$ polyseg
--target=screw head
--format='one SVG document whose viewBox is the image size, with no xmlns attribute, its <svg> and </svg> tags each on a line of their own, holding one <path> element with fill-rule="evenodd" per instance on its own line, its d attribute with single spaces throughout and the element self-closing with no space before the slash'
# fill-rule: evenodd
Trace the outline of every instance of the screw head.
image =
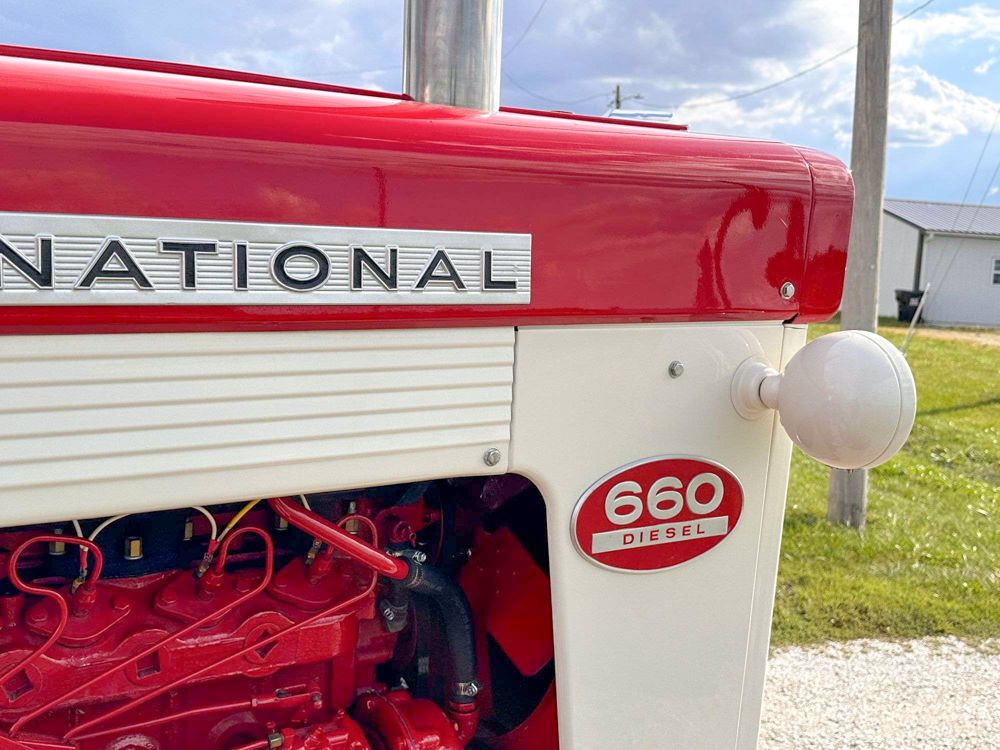
<svg viewBox="0 0 1000 750">
<path fill-rule="evenodd" d="M 500 450 L 496 448 L 490 448 L 484 453 L 483 460 L 486 465 L 492 467 L 497 465 L 501 462 L 502 455 Z"/>
<path fill-rule="evenodd" d="M 395 612 L 389 607 L 387 607 L 382 610 L 382 615 L 384 619 L 390 622 L 395 620 Z"/>
<path fill-rule="evenodd" d="M 684 372 L 684 365 L 680 361 L 676 361 L 671 362 L 668 368 L 668 373 L 671 378 L 679 378 Z"/>
<path fill-rule="evenodd" d="M 785 300 L 789 300 L 793 298 L 796 290 L 794 285 L 791 281 L 786 281 L 781 285 L 780 289 L 780 293 L 781 297 Z"/>
</svg>

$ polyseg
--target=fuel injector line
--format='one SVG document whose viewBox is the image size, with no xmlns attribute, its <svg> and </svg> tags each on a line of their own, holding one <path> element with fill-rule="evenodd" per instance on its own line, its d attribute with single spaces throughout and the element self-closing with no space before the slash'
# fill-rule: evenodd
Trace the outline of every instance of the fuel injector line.
<svg viewBox="0 0 1000 750">
<path fill-rule="evenodd" d="M 329 545 L 386 577 L 397 580 L 403 580 L 407 574 L 407 566 L 404 560 L 387 554 L 289 498 L 279 497 L 268 500 L 272 511 L 312 537 L 320 539 Z"/>
</svg>

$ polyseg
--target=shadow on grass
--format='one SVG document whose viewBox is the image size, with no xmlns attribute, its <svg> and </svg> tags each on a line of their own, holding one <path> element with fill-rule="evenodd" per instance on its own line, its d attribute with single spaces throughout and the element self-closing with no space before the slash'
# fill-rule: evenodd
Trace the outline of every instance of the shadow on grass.
<svg viewBox="0 0 1000 750">
<path fill-rule="evenodd" d="M 1000 395 L 990 398 L 968 403 L 945 407 L 940 407 L 916 412 L 918 416 L 930 416 L 972 409 L 1000 404 Z"/>
</svg>

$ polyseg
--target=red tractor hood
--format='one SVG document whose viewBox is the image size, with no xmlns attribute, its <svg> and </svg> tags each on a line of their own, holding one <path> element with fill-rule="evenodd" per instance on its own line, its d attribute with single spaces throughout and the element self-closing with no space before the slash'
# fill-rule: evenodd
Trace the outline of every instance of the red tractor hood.
<svg viewBox="0 0 1000 750">
<path fill-rule="evenodd" d="M 850 174 L 840 162 L 820 153 L 771 142 L 701 135 L 666 127 L 519 110 L 490 114 L 419 103 L 397 96 L 193 67 L 0 47 L 0 171 L 0 237 L 5 213 L 29 213 L 264 222 L 298 225 L 515 233 L 532 236 L 531 302 L 523 305 L 253 305 L 187 305 L 10 305 L 0 315 L 0 333 L 35 333 L 295 329 L 683 321 L 822 320 L 833 314 L 840 303 L 853 196 Z M 789 281 L 796 291 L 786 300 L 780 290 Z"/>
</svg>

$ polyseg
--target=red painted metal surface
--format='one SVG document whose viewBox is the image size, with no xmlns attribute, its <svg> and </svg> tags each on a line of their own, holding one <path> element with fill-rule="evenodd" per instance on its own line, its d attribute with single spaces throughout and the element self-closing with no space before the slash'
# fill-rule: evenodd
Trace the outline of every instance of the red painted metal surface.
<svg viewBox="0 0 1000 750">
<path fill-rule="evenodd" d="M 481 533 L 468 564 L 461 573 L 460 582 L 469 599 L 477 624 L 477 651 L 484 690 L 480 697 L 481 711 L 487 719 L 496 713 L 491 676 L 487 672 L 490 662 L 487 636 L 492 639 L 523 676 L 530 677 L 538 673 L 554 659 L 551 593 L 548 577 L 509 528 L 501 526 L 494 534 Z M 482 742 L 495 750 L 549 749 L 558 747 L 558 736 L 555 688 L 553 683 L 525 720 L 510 731 L 484 737 Z"/>
<path fill-rule="evenodd" d="M 256 504 L 218 539 L 202 516 L 171 512 L 130 516 L 95 541 L 28 526 L 0 531 L 0 750 L 151 750 L 191 746 L 211 750 L 261 750 L 280 740 L 288 750 L 458 750 L 474 741 L 482 712 L 481 701 L 457 704 L 435 690 L 436 676 L 448 675 L 448 662 L 434 646 L 417 646 L 414 635 L 423 629 L 415 601 L 400 629 L 390 627 L 379 609 L 395 590 L 386 579 L 399 561 L 381 550 L 419 549 L 440 562 L 439 574 L 461 576 L 476 593 L 477 644 L 492 634 L 522 663 L 553 658 L 547 576 L 504 523 L 487 534 L 484 519 L 527 493 L 525 484 L 483 480 L 476 491 L 471 480 L 461 485 L 378 488 L 369 492 L 319 493 L 310 511 L 286 497 Z M 554 748 L 554 722 L 554 705 L 545 698 L 533 713 L 504 726 L 517 729 L 505 742 L 513 750 Z M 461 549 L 476 546 L 475 566 L 442 542 L 446 517 Z M 518 520 L 544 524 L 540 497 L 517 509 Z M 124 541 L 139 535 L 145 554 L 137 559 L 123 554 Z M 514 652 L 534 637 L 546 643 L 533 657 Z M 218 527 L 236 516 L 235 506 L 214 512 Z M 206 565 L 202 553 L 210 547 L 216 554 Z M 502 675 L 506 691 L 518 689 Z M 488 590 L 502 591 L 490 604 Z M 405 678 L 415 693 L 399 687 Z M 75 545 L 89 552 L 77 558 Z"/>
<path fill-rule="evenodd" d="M 9 750 L 198 747 L 207 748 L 266 747 L 262 734 L 282 735 L 284 747 L 294 750 L 362 750 L 399 746 L 394 738 L 407 737 L 425 750 L 459 750 L 469 738 L 460 739 L 447 712 L 432 702 L 390 693 L 395 709 L 387 714 L 356 709 L 366 729 L 346 715 L 360 692 L 377 701 L 384 686 L 375 677 L 375 667 L 391 659 L 397 636 L 384 630 L 374 616 L 378 571 L 351 558 L 321 554 L 307 570 L 294 558 L 281 569 L 291 573 L 278 580 L 274 575 L 276 550 L 269 534 L 256 527 L 239 527 L 222 540 L 212 568 L 199 580 L 191 570 L 169 571 L 133 578 L 100 581 L 103 554 L 94 542 L 60 535 L 0 531 L 0 546 L 18 545 L 5 564 L 14 594 L 4 591 L 4 620 L 0 633 L 0 712 L 0 747 Z M 72 589 L 25 583 L 18 568 L 23 556 L 29 569 L 39 567 L 44 541 L 86 546 L 93 556 L 88 579 Z M 311 602 L 325 596 L 322 606 L 303 610 L 279 588 L 313 589 Z M 366 528 L 377 545 L 374 522 L 363 516 L 349 516 L 341 520 Z M 81 639 L 72 629 L 99 629 L 99 639 Z M 263 543 L 262 551 L 244 548 L 253 537 Z M 240 557 L 239 568 L 227 572 L 227 558 Z"/>
<path fill-rule="evenodd" d="M 426 737 L 433 747 L 442 750 L 461 750 L 470 738 L 460 739 L 455 729 L 434 703 L 426 700 L 414 699 L 404 691 L 392 691 L 384 694 L 370 694 L 362 696 L 354 713 L 358 721 L 364 725 L 378 728 L 379 733 L 385 742 L 387 750 L 416 750 L 421 747 L 415 741 L 416 737 Z"/>
<path fill-rule="evenodd" d="M 7 561 L 7 575 L 12 585 L 22 595 L 10 598 L 20 600 L 22 604 L 14 610 L 18 615 L 23 608 L 23 595 L 28 594 L 43 597 L 39 605 L 51 604 L 55 611 L 51 617 L 52 625 L 48 632 L 43 633 L 45 640 L 21 659 L 14 659 L 0 670 L 0 688 L 7 684 L 8 680 L 29 669 L 60 640 L 70 621 L 70 608 L 63 596 L 48 588 L 24 583 L 18 571 L 18 564 L 22 555 L 35 544 L 53 542 L 76 544 L 89 550 L 95 557 L 89 576 L 77 593 L 74 615 L 87 614 L 80 602 L 92 603 L 95 596 L 96 585 L 103 567 L 103 556 L 96 544 L 82 538 L 51 535 L 37 535 L 23 542 L 12 552 Z M 11 626 L 8 619 L 7 626 Z"/>
<path fill-rule="evenodd" d="M 0 333 L 251 330 L 722 320 L 819 320 L 834 313 L 840 298 L 851 205 L 850 179 L 845 167 L 829 157 L 770 142 L 714 137 L 579 118 L 506 111 L 491 115 L 244 74 L 225 75 L 170 65 L 108 60 L 98 63 L 65 54 L 5 50 L 22 56 L 0 56 L 0 87 L 6 104 L 0 116 L 0 210 L 423 229 L 530 233 L 533 238 L 532 300 L 524 306 L 277 306 L 5 307 Z M 791 280 L 800 292 L 791 300 L 782 300 L 778 288 Z"/>
<path fill-rule="evenodd" d="M 407 576 L 408 567 L 405 561 L 387 554 L 346 531 L 288 498 L 275 498 L 268 501 L 274 512 L 295 526 L 330 545 L 346 555 L 383 575 L 396 580 L 402 580 Z"/>
<path fill-rule="evenodd" d="M 498 644 L 523 675 L 532 677 L 553 659 L 551 594 L 548 578 L 509 529 L 502 527 L 495 534 L 484 535 L 459 580 L 469 599 L 478 623 Z M 483 650 L 480 661 L 486 656 Z"/>
<path fill-rule="evenodd" d="M 274 734 L 280 736 L 282 750 L 372 750 L 361 727 L 350 717 L 345 714 L 341 714 L 336 717 L 335 721 L 313 726 L 306 729 L 285 728 Z M 239 746 L 236 750 L 267 750 L 272 746 L 268 740 L 260 740 Z M 418 737 L 430 750 L 438 750 L 437 746 L 427 741 L 426 737 Z"/>
</svg>

